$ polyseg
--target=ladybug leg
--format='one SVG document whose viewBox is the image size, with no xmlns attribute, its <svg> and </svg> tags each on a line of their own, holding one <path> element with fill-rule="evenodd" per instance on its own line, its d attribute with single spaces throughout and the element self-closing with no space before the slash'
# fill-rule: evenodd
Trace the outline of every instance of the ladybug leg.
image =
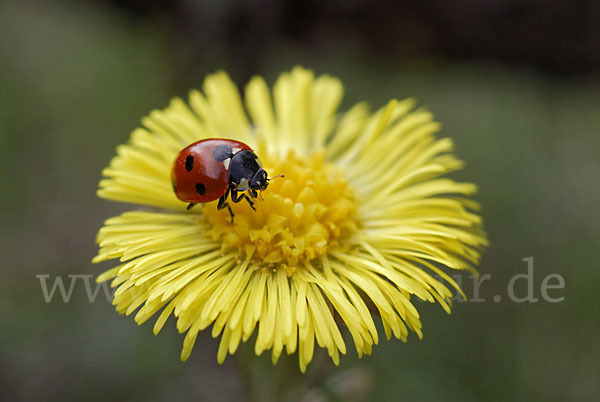
<svg viewBox="0 0 600 402">
<path fill-rule="evenodd" d="M 234 223 L 234 216 L 235 216 L 231 208 L 227 202 L 226 201 L 228 197 L 230 192 L 230 188 L 228 188 L 223 196 L 220 197 L 218 202 L 217 209 L 220 210 L 226 208 L 227 208 L 231 217 L 231 223 Z"/>
<path fill-rule="evenodd" d="M 235 216 L 230 206 L 225 200 L 223 195 L 219 200 L 218 205 L 218 210 L 220 210 L 226 208 L 227 208 L 231 217 L 231 223 L 234 223 L 234 216 Z"/>
<path fill-rule="evenodd" d="M 189 210 L 197 204 L 195 203 L 189 203 L 186 208 L 186 210 Z"/>
<path fill-rule="evenodd" d="M 249 204 L 254 211 L 256 211 L 256 209 L 254 206 L 254 202 L 250 199 L 246 193 L 240 193 L 238 196 L 238 191 L 234 188 L 232 189 L 231 190 L 231 196 L 233 203 L 237 203 L 241 202 L 242 199 L 245 199 Z"/>
</svg>

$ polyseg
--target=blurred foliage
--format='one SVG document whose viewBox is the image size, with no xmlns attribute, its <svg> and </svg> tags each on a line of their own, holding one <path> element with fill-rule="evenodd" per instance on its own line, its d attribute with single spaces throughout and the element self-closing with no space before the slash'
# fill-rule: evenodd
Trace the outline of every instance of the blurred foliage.
<svg viewBox="0 0 600 402">
<path fill-rule="evenodd" d="M 11 2 L 0 4 L 0 200 L 2 264 L 0 268 L 0 399 L 10 401 L 78 400 L 251 400 L 280 400 L 285 393 L 293 400 L 350 400 L 572 401 L 594 400 L 600 390 L 598 366 L 600 359 L 600 315 L 597 291 L 600 275 L 594 247 L 600 240 L 600 186 L 600 82 L 597 77 L 554 77 L 493 62 L 456 62 L 442 57 L 405 57 L 399 52 L 369 57 L 348 47 L 312 47 L 296 41 L 272 43 L 255 56 L 252 63 L 240 65 L 236 57 L 239 48 L 217 40 L 204 50 L 194 36 L 177 30 L 167 16 L 139 17 L 102 2 Z M 36 275 L 97 274 L 112 264 L 92 265 L 95 233 L 105 219 L 130 207 L 99 200 L 94 194 L 101 171 L 143 115 L 166 104 L 173 95 L 185 96 L 188 88 L 201 87 L 203 77 L 217 68 L 231 70 L 241 86 L 248 73 L 264 74 L 271 83 L 279 72 L 297 63 L 342 78 L 346 93 L 342 110 L 363 99 L 378 108 L 391 98 L 417 97 L 443 124 L 442 135 L 454 138 L 458 155 L 467 162 L 467 169 L 455 176 L 479 184 L 484 221 L 492 243 L 480 267 L 493 278 L 480 285 L 484 303 L 457 303 L 450 317 L 437 306 L 420 303 L 425 337 L 420 343 L 414 336 L 407 343 L 382 341 L 371 356 L 358 361 L 351 350 L 338 369 L 318 355 L 306 376 L 298 376 L 295 356 L 285 357 L 274 370 L 268 356 L 252 357 L 252 347 L 246 348 L 220 366 L 216 362 L 217 343 L 205 330 L 189 362 L 178 361 L 183 336 L 177 334 L 172 319 L 158 338 L 152 334 L 150 323 L 138 328 L 131 318 L 120 317 L 101 297 L 89 304 L 83 285 L 76 285 L 71 303 L 63 303 L 58 296 L 46 305 Z M 506 299 L 506 286 L 513 275 L 526 272 L 525 257 L 535 256 L 534 288 L 536 298 L 544 276 L 557 272 L 565 278 L 566 288 L 550 294 L 565 297 L 562 303 L 512 303 Z M 473 279 L 463 276 L 466 293 L 473 295 Z M 515 291 L 521 296 L 527 291 L 522 281 Z M 493 295 L 503 295 L 500 303 L 492 302 Z"/>
</svg>

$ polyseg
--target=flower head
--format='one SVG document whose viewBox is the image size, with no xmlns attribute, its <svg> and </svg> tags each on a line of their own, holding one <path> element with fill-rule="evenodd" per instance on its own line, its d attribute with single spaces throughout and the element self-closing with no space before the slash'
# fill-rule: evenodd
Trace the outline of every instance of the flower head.
<svg viewBox="0 0 600 402">
<path fill-rule="evenodd" d="M 186 332 L 181 358 L 188 359 L 199 331 L 212 325 L 212 335 L 221 337 L 217 360 L 221 362 L 256 331 L 255 352 L 270 350 L 275 363 L 284 349 L 289 354 L 298 351 L 300 368 L 304 371 L 313 355 L 315 341 L 329 353 L 335 364 L 346 351 L 345 327 L 350 334 L 359 356 L 369 353 L 380 338 L 374 321 L 380 317 L 387 339 L 393 335 L 406 342 L 409 330 L 421 337 L 421 323 L 412 298 L 438 303 L 448 312 L 452 294 L 445 283 L 463 293 L 443 269 L 474 270 L 486 241 L 477 211 L 479 205 L 467 197 L 477 190 L 473 184 L 459 183 L 442 176 L 464 165 L 451 154 L 453 141 L 434 137 L 439 126 L 428 111 L 414 108 L 414 100 L 392 101 L 372 114 L 363 102 L 340 115 L 336 114 L 343 90 L 340 81 L 328 76 L 314 77 L 313 72 L 298 67 L 278 78 L 272 95 L 263 79 L 255 76 L 245 88 L 244 104 L 234 83 L 222 72 L 206 77 L 203 91 L 191 91 L 188 105 L 176 97 L 165 110 L 153 111 L 132 134 L 128 144 L 117 147 L 117 155 L 104 171 L 98 194 L 104 198 L 156 207 L 109 218 L 98 234 L 100 250 L 94 261 L 119 259 L 121 264 L 98 277 L 99 282 L 110 279 L 116 289 L 114 303 L 119 313 L 134 314 L 139 325 L 161 311 L 153 329 L 157 334 L 169 316 L 175 315 L 179 332 Z M 272 181 L 253 211 L 247 203 L 232 204 L 236 222 L 231 223 L 227 210 L 218 210 L 215 202 L 200 205 L 188 212 L 171 188 L 170 172 L 175 157 L 182 148 L 203 138 L 230 138 L 244 142 L 255 150 L 269 174 L 284 174 L 286 178 Z"/>
</svg>

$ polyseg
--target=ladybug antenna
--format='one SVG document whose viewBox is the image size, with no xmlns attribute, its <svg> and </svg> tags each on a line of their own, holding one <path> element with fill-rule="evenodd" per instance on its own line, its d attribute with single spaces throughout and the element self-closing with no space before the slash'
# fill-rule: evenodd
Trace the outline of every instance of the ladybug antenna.
<svg viewBox="0 0 600 402">
<path fill-rule="evenodd" d="M 267 182 L 272 180 L 276 178 L 282 178 L 285 176 L 282 174 L 278 175 L 277 175 L 270 178 L 266 178 Z M 262 191 L 264 190 L 260 190 L 260 197 L 264 202 L 264 199 L 262 195 Z M 265 187 L 266 189 L 266 186 Z"/>
</svg>

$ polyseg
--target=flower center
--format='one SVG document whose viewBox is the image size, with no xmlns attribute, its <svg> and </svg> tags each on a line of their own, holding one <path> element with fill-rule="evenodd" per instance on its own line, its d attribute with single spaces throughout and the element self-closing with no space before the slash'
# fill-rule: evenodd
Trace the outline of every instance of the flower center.
<svg viewBox="0 0 600 402">
<path fill-rule="evenodd" d="M 222 241 L 224 250 L 238 249 L 242 254 L 253 250 L 255 263 L 264 268 L 284 267 L 289 274 L 304 263 L 320 257 L 333 248 L 343 247 L 342 240 L 357 230 L 359 224 L 353 192 L 340 169 L 324 160 L 324 152 L 315 151 L 309 157 L 299 158 L 291 150 L 285 159 L 274 159 L 267 156 L 262 162 L 269 175 L 285 174 L 284 178 L 273 179 L 263 194 L 264 201 L 259 198 L 255 201 L 256 211 L 253 211 L 245 200 L 235 204 L 228 200 L 236 217 L 232 225 L 227 209 L 218 212 L 216 202 L 205 206 L 204 215 L 209 224 L 208 234 L 215 240 Z"/>
</svg>

